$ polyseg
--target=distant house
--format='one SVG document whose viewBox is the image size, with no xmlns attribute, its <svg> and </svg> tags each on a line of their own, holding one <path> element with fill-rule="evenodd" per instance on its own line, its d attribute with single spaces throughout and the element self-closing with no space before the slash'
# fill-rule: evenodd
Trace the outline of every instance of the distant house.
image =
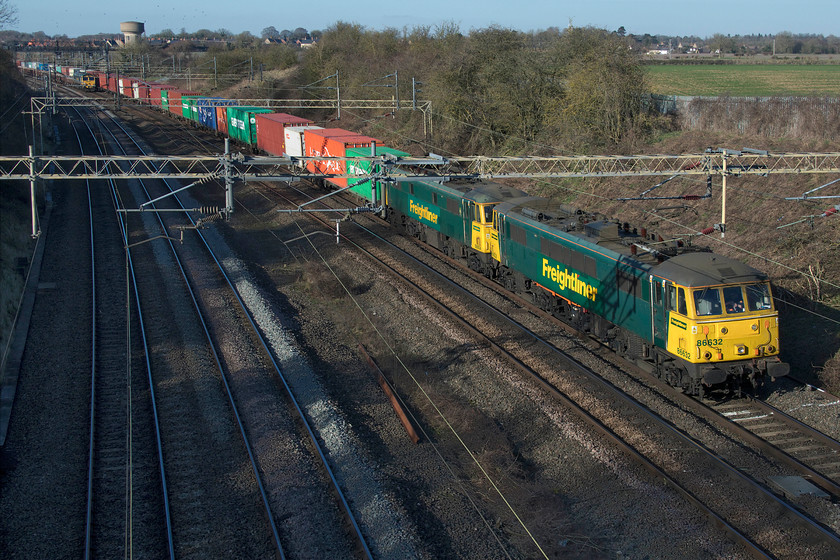
<svg viewBox="0 0 840 560">
<path fill-rule="evenodd" d="M 646 52 L 646 54 L 650 56 L 661 55 L 668 55 L 670 50 L 666 49 L 651 49 Z"/>
</svg>

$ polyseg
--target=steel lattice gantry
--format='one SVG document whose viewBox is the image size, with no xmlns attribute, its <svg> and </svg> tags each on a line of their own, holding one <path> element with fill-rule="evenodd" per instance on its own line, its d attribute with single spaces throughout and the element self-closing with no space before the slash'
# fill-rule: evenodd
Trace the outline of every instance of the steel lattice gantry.
<svg viewBox="0 0 840 560">
<path fill-rule="evenodd" d="M 167 178 L 196 179 L 218 177 L 224 172 L 223 157 L 217 156 L 50 156 L 16 157 L 0 156 L 0 179 L 22 179 L 27 180 L 31 178 L 48 180 L 69 179 L 134 179 L 138 178 L 159 179 Z"/>
<path fill-rule="evenodd" d="M 56 97 L 33 97 L 30 99 L 31 111 L 36 114 L 40 114 L 47 109 L 54 109 L 68 107 L 103 107 L 109 104 L 110 100 L 101 98 L 74 97 Z"/>
<path fill-rule="evenodd" d="M 339 101 L 335 99 L 235 99 L 239 104 L 243 105 L 281 109 L 336 109 Z M 31 98 L 32 111 L 38 113 L 50 108 L 93 106 L 102 106 L 111 104 L 111 100 L 107 98 L 71 97 L 57 97 L 35 97 Z M 412 108 L 404 102 L 399 106 L 395 100 L 364 100 L 340 99 L 341 108 L 352 109 L 369 109 L 394 110 Z M 123 101 L 143 104 L 143 100 L 124 96 Z M 417 101 L 418 108 L 426 108 L 431 105 L 429 101 Z"/>
<path fill-rule="evenodd" d="M 669 155 L 600 156 L 520 157 L 446 157 L 446 164 L 437 168 L 441 175 L 462 174 L 485 178 L 525 177 L 536 178 L 650 176 L 706 175 L 737 176 L 746 174 L 763 175 L 774 173 L 806 174 L 811 173 L 840 173 L 840 152 L 824 153 L 751 153 L 728 150 L 722 150 L 703 154 Z"/>
<path fill-rule="evenodd" d="M 431 130 L 431 101 L 418 101 L 413 106 L 410 101 L 401 103 L 394 99 L 376 100 L 330 99 L 236 99 L 237 103 L 241 105 L 270 108 L 280 110 L 315 109 L 361 109 L 386 111 L 390 113 L 400 110 L 419 110 L 423 115 L 424 133 L 428 134 Z M 114 100 L 105 98 L 75 97 L 65 97 L 49 96 L 47 97 L 33 97 L 30 102 L 32 115 L 39 115 L 48 109 L 54 112 L 59 108 L 72 107 L 102 107 L 112 104 Z M 130 97 L 119 97 L 122 103 L 144 104 L 144 100 Z"/>
<path fill-rule="evenodd" d="M 322 158 L 254 157 L 226 152 L 223 156 L 0 156 L 0 180 L 30 180 L 34 202 L 34 182 L 38 179 L 181 179 L 194 181 L 185 188 L 216 179 L 224 180 L 226 188 L 225 215 L 233 213 L 233 185 L 235 181 L 290 181 L 324 176 L 307 172 L 301 164 L 308 160 L 345 160 L 349 162 L 378 161 L 384 171 L 377 175 L 352 175 L 356 178 L 373 177 L 380 180 L 402 181 L 425 177 L 494 179 L 521 177 L 535 178 L 677 176 L 701 175 L 722 177 L 722 200 L 721 221 L 717 228 L 724 234 L 726 221 L 726 178 L 744 175 L 793 174 L 840 174 L 840 152 L 820 153 L 777 153 L 725 150 L 710 150 L 703 154 L 669 155 L 523 157 L 454 157 L 396 158 L 387 155 L 362 158 Z M 418 169 L 417 174 L 406 174 L 406 169 Z M 399 168 L 399 173 L 390 173 L 393 168 Z M 33 236 L 36 231 L 33 217 Z"/>
<path fill-rule="evenodd" d="M 277 168 L 311 160 L 378 161 L 386 170 L 379 179 L 389 179 L 389 168 L 402 167 L 401 173 L 392 179 L 428 177 L 466 177 L 490 179 L 531 177 L 539 178 L 713 175 L 736 177 L 741 175 L 794 174 L 840 174 L 840 152 L 821 153 L 735 154 L 714 153 L 678 155 L 600 156 L 520 157 L 462 157 L 390 158 L 386 156 L 347 158 L 328 158 L 254 157 L 238 154 L 193 156 L 0 156 L 0 179 L 13 180 L 46 179 L 98 179 L 177 178 L 184 179 L 217 178 L 224 175 L 225 161 L 231 164 L 233 178 L 245 180 L 269 180 L 273 178 L 300 177 L 316 177 L 302 170 L 278 172 Z M 429 174 L 405 175 L 406 166 L 427 168 Z"/>
</svg>

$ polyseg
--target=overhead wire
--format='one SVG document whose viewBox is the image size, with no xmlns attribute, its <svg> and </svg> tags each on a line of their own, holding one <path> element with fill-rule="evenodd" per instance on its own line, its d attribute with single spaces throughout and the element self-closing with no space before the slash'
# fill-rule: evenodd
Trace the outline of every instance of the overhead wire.
<svg viewBox="0 0 840 560">
<path fill-rule="evenodd" d="M 708 237 L 711 241 L 722 244 L 748 255 L 778 266 L 787 270 L 798 274 L 811 281 L 812 278 L 810 274 L 792 267 L 766 256 L 754 252 L 735 244 L 716 237 Z M 605 200 L 612 200 L 610 197 L 582 190 L 578 190 L 564 185 L 557 185 L 545 180 L 537 180 L 538 183 L 543 183 L 579 194 Z M 642 213 L 655 216 L 656 218 L 670 223 L 691 232 L 696 233 L 697 229 L 681 223 L 662 214 L 649 210 L 641 209 Z M 840 324 L 840 321 L 792 303 L 787 300 L 785 303 L 791 306 L 809 313 L 830 322 Z M 820 279 L 821 283 L 840 289 L 840 285 L 828 280 Z"/>
<path fill-rule="evenodd" d="M 365 319 L 388 350 L 417 387 L 459 443 L 465 450 L 482 474 L 504 503 L 544 558 L 549 558 L 526 524 L 522 518 L 475 455 L 470 449 L 458 431 L 438 406 L 413 373 L 404 362 L 385 336 L 378 328 L 350 290 L 315 245 L 310 237 L 306 235 L 298 220 L 294 220 L 301 233 L 330 272 L 340 284 L 359 312 Z M 508 558 L 511 557 L 499 538 L 470 495 L 465 492 L 465 494 Z M 460 484 L 459 478 L 455 474 L 436 446 L 432 444 L 436 452 L 452 475 L 455 480 Z M 375 124 L 379 122 L 351 112 L 349 113 L 365 122 Z M 409 138 L 397 132 L 389 131 L 405 138 Z M 431 443 L 430 439 L 421 426 L 421 430 Z M 424 146 L 428 143 L 416 141 Z"/>
<path fill-rule="evenodd" d="M 811 281 L 812 277 L 809 273 L 789 266 L 764 255 L 761 255 L 732 243 L 719 239 L 711 238 L 715 241 L 752 256 L 773 264 L 800 275 Z M 610 200 L 612 198 L 586 191 L 574 189 L 566 185 L 556 185 L 546 180 L 538 181 L 553 186 L 557 186 L 565 190 L 588 196 L 599 198 L 606 200 Z M 758 194 L 768 198 L 774 198 L 784 200 L 785 197 L 774 195 L 765 191 L 758 191 L 730 185 L 729 190 L 744 190 Z M 662 219 L 692 232 L 696 231 L 696 229 L 656 213 L 657 218 Z M 788 304 L 813 314 L 828 321 L 836 323 L 840 322 L 833 319 L 794 304 L 787 302 Z M 825 279 L 819 279 L 820 282 L 829 286 L 840 289 L 840 285 Z M 467 126 L 471 126 L 480 130 L 488 130 L 470 124 L 461 122 Z M 487 131 L 494 134 L 505 135 L 504 133 L 496 131 Z M 648 210 L 642 210 L 646 214 L 654 214 Z M 544 147 L 542 144 L 535 143 L 533 144 Z M 454 121 L 451 117 L 447 117 Z"/>
<path fill-rule="evenodd" d="M 804 271 L 789 266 L 764 255 L 759 254 L 722 239 L 710 238 L 714 241 L 728 246 L 745 254 L 758 258 L 804 277 L 808 281 L 815 281 L 812 275 Z M 453 117 L 432 111 L 433 115 L 444 118 L 470 128 L 492 134 L 515 139 L 534 146 L 555 150 L 556 148 L 510 135 L 506 133 L 492 130 L 457 119 Z M 582 195 L 608 200 L 612 200 L 612 198 L 583 190 L 578 190 L 566 185 L 558 185 L 546 180 L 537 180 L 536 182 L 559 188 Z M 433 147 L 436 152 L 443 153 L 449 152 L 450 155 L 456 155 L 449 151 L 424 141 L 413 139 L 397 131 L 388 130 L 393 134 L 423 146 Z M 728 185 L 729 190 L 752 192 L 767 198 L 782 200 L 786 198 L 763 191 L 758 191 L 734 185 Z M 657 213 L 655 217 L 669 222 L 688 231 L 697 232 L 696 228 L 691 227 Z M 348 113 L 359 119 L 376 127 L 386 128 L 381 122 L 366 118 L 355 112 L 344 110 Z M 785 303 L 812 314 L 829 322 L 840 323 L 836 320 L 811 310 L 796 305 L 791 302 Z M 840 289 L 840 285 L 825 279 L 817 279 L 823 284 Z M 641 210 L 646 214 L 654 214 L 649 210 Z M 699 179 L 686 179 L 699 181 Z"/>
<path fill-rule="evenodd" d="M 12 103 L 2 115 L 0 115 L 0 121 L 10 111 L 17 106 L 22 99 L 26 96 L 28 92 L 24 92 L 21 96 Z M 16 114 L 11 118 L 8 121 L 0 130 L 0 134 L 3 134 L 9 126 L 14 123 L 18 115 L 16 110 L 15 112 Z"/>
<path fill-rule="evenodd" d="M 539 551 L 541 556 L 547 559 L 548 557 L 519 514 L 478 459 L 475 453 L 471 450 L 455 427 L 446 416 L 403 360 L 384 334 L 380 331 L 349 288 L 341 279 L 337 273 L 318 249 L 310 237 L 306 235 L 298 220 L 294 221 L 315 252 L 340 285 L 380 340 L 423 395 L 485 478 L 500 498 Z M 500 539 L 478 507 L 471 496 L 464 492 L 487 527 L 494 536 L 506 556 L 511 558 Z M 436 453 L 443 461 L 455 480 L 460 481 L 436 446 L 432 443 Z M 419 423 L 418 424 L 428 441 L 432 442 Z"/>
</svg>

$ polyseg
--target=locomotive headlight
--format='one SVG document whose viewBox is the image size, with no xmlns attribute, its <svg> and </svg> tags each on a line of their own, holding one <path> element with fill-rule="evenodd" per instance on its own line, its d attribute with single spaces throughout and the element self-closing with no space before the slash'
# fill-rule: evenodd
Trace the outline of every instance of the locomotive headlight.
<svg viewBox="0 0 840 560">
<path fill-rule="evenodd" d="M 746 355 L 747 353 L 747 347 L 744 345 L 736 345 L 735 347 L 737 355 Z"/>
<path fill-rule="evenodd" d="M 721 333 L 721 334 L 725 335 L 728 334 L 728 328 L 726 327 L 722 327 L 720 331 Z"/>
<path fill-rule="evenodd" d="M 751 328 L 753 331 L 757 331 L 759 327 L 759 325 L 757 324 L 753 324 L 752 323 Z"/>
<path fill-rule="evenodd" d="M 703 355 L 704 359 L 709 360 L 711 360 L 712 356 L 712 354 L 710 351 L 706 351 Z"/>
<path fill-rule="evenodd" d="M 772 345 L 768 345 L 767 348 L 768 353 L 774 353 L 776 352 L 776 348 Z"/>
</svg>

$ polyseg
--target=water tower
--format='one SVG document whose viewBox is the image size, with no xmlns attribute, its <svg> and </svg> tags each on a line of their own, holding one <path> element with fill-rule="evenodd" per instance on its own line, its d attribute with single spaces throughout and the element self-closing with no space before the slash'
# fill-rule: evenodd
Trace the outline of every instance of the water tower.
<svg viewBox="0 0 840 560">
<path fill-rule="evenodd" d="M 145 31 L 143 22 L 138 22 L 130 21 L 120 23 L 120 29 L 124 36 L 126 45 L 133 43 L 140 40 L 141 36 Z"/>
</svg>

